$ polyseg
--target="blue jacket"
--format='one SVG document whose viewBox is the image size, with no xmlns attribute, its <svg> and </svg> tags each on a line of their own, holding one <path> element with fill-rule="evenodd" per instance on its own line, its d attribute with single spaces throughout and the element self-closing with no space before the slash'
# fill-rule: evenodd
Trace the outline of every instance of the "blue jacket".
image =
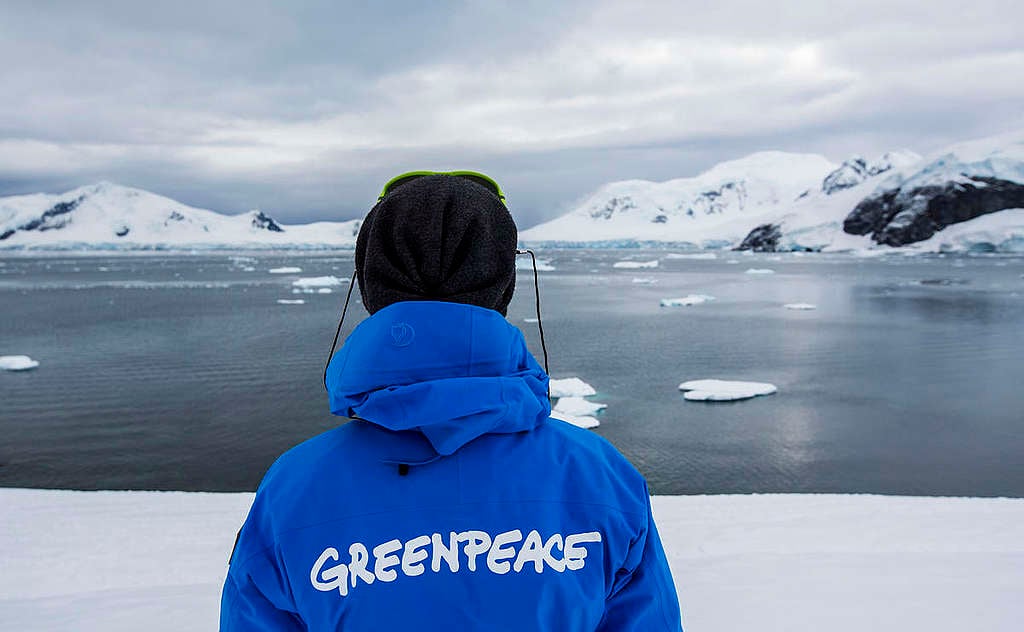
<svg viewBox="0 0 1024 632">
<path fill-rule="evenodd" d="M 234 550 L 222 596 L 221 630 L 435 630 L 680 631 L 680 615 L 675 589 L 652 516 L 644 478 L 602 437 L 549 417 L 548 377 L 528 351 L 520 332 L 495 311 L 453 303 L 404 301 L 381 310 L 358 326 L 330 362 L 326 381 L 332 413 L 357 419 L 300 444 L 279 458 L 264 477 Z"/>
</svg>

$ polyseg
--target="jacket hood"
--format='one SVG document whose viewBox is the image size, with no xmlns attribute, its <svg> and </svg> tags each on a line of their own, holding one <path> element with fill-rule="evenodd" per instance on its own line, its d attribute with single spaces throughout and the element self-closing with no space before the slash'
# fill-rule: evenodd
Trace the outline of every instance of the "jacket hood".
<svg viewBox="0 0 1024 632">
<path fill-rule="evenodd" d="M 439 456 L 448 456 L 481 435 L 511 433 L 532 430 L 549 417 L 551 405 L 547 397 L 548 376 L 527 349 L 521 332 L 496 311 L 471 305 L 446 302 L 414 301 L 390 304 L 359 324 L 331 360 L 325 378 L 332 414 L 361 419 L 391 431 L 419 431 Z"/>
</svg>

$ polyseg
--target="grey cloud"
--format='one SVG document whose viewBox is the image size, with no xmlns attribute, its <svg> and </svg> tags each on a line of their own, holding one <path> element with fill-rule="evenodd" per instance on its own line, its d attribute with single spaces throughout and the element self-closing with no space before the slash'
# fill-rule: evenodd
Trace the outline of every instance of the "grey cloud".
<svg viewBox="0 0 1024 632">
<path fill-rule="evenodd" d="M 258 206 L 288 222 L 362 215 L 383 181 L 402 169 L 472 167 L 490 172 L 505 185 L 522 226 L 551 216 L 605 181 L 629 178 L 664 179 L 692 174 L 722 160 L 768 148 L 820 152 L 834 159 L 904 147 L 926 152 L 953 141 L 1024 125 L 1023 49 L 1018 30 L 1024 7 L 1009 1 L 921 3 L 870 1 L 853 3 L 669 2 L 478 3 L 196 2 L 6 2 L 0 9 L 0 76 L 6 95 L 0 102 L 0 194 L 67 188 L 101 178 L 151 189 L 191 204 L 234 213 Z"/>
</svg>

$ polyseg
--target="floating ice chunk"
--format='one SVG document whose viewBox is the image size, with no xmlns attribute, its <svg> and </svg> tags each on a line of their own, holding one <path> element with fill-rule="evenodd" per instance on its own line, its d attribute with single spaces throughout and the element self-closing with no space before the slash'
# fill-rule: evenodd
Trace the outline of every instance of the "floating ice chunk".
<svg viewBox="0 0 1024 632">
<path fill-rule="evenodd" d="M 332 288 L 326 287 L 322 287 L 317 290 L 318 295 L 319 294 L 329 294 L 333 292 Z"/>
<path fill-rule="evenodd" d="M 750 268 L 745 271 L 746 274 L 757 275 L 770 275 L 775 273 L 774 269 L 760 268 Z"/>
<path fill-rule="evenodd" d="M 516 269 L 522 271 L 533 271 L 533 261 L 528 257 L 521 257 L 516 259 Z M 541 259 L 537 258 L 536 262 L 537 272 L 548 271 L 554 271 L 557 269 L 550 264 L 550 260 Z"/>
<path fill-rule="evenodd" d="M 656 279 L 648 277 L 637 277 L 632 279 L 632 283 L 637 284 L 656 284 Z"/>
<path fill-rule="evenodd" d="M 528 317 L 523 319 L 523 322 L 528 323 L 538 323 L 539 319 L 535 317 Z"/>
<path fill-rule="evenodd" d="M 292 284 L 294 287 L 305 288 L 315 288 L 339 286 L 350 281 L 344 277 L 341 278 L 333 276 L 321 276 L 319 277 L 306 277 L 295 280 Z"/>
<path fill-rule="evenodd" d="M 730 265 L 735 265 L 740 263 L 740 261 L 736 259 L 730 259 L 725 262 Z"/>
<path fill-rule="evenodd" d="M 730 381 L 715 379 L 703 379 L 684 382 L 679 385 L 679 389 L 685 391 L 684 398 L 693 401 L 732 401 L 752 398 L 757 396 L 773 394 L 777 391 L 777 387 L 769 383 Z"/>
<path fill-rule="evenodd" d="M 277 299 L 277 303 L 283 305 L 301 305 L 305 303 L 304 299 Z"/>
<path fill-rule="evenodd" d="M 28 356 L 22 355 L 8 355 L 6 356 L 0 356 L 0 370 L 13 371 L 25 371 L 33 369 L 39 366 L 39 362 L 32 359 Z"/>
<path fill-rule="evenodd" d="M 245 266 L 241 267 L 241 270 L 247 272 L 252 272 L 256 270 L 256 268 L 252 266 Z"/>
<path fill-rule="evenodd" d="M 273 274 L 288 274 L 301 273 L 303 268 L 297 267 L 280 267 L 276 268 L 268 269 L 268 273 Z"/>
<path fill-rule="evenodd" d="M 665 256 L 668 259 L 693 260 L 716 260 L 718 256 L 714 253 L 670 253 Z"/>
<path fill-rule="evenodd" d="M 663 307 L 694 306 L 715 300 L 715 297 L 709 295 L 695 294 L 679 298 L 667 298 L 661 299 L 660 304 Z"/>
<path fill-rule="evenodd" d="M 577 377 L 570 377 L 572 378 L 556 379 L 550 380 L 550 394 L 552 398 L 575 397 L 585 397 L 595 395 L 596 391 L 592 386 Z"/>
<path fill-rule="evenodd" d="M 554 407 L 556 411 L 576 416 L 585 416 L 592 415 L 607 407 L 607 405 L 588 401 L 582 397 L 572 397 L 560 397 Z"/>
<path fill-rule="evenodd" d="M 818 309 L 816 305 L 808 303 L 791 303 L 783 305 L 785 309 L 794 310 L 813 310 Z"/>
<path fill-rule="evenodd" d="M 579 427 L 587 429 L 597 428 L 600 424 L 598 419 L 592 416 L 581 416 L 573 415 L 559 411 L 553 410 L 550 416 L 555 419 L 558 419 Z"/>
<path fill-rule="evenodd" d="M 659 260 L 654 260 L 645 262 L 635 261 L 618 261 L 613 264 L 613 268 L 626 269 L 638 269 L 657 268 L 659 264 Z"/>
</svg>

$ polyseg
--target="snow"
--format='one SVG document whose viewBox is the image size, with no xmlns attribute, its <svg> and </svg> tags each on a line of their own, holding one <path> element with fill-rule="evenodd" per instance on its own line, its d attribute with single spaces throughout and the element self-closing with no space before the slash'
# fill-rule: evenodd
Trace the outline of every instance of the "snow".
<svg viewBox="0 0 1024 632">
<path fill-rule="evenodd" d="M 772 269 L 754 268 L 750 268 L 745 271 L 746 274 L 753 275 L 770 275 L 776 272 Z"/>
<path fill-rule="evenodd" d="M 789 303 L 784 305 L 784 309 L 803 311 L 815 310 L 817 307 L 816 305 L 808 303 Z"/>
<path fill-rule="evenodd" d="M 559 398 L 553 409 L 558 412 L 576 416 L 590 416 L 606 408 L 607 405 L 589 401 L 582 397 L 572 396 Z"/>
<path fill-rule="evenodd" d="M 911 248 L 928 252 L 983 252 L 1024 253 L 1024 209 L 1010 209 L 978 217 L 968 221 L 948 226 L 927 240 L 913 244 Z"/>
<path fill-rule="evenodd" d="M 302 299 L 277 299 L 276 303 L 283 305 L 302 305 L 306 302 Z"/>
<path fill-rule="evenodd" d="M 34 194 L 0 198 L 0 235 L 13 230 L 0 244 L 1 248 L 99 249 L 262 248 L 300 248 L 353 247 L 361 220 L 293 225 L 280 224 L 258 211 L 227 215 L 186 205 L 169 198 L 139 189 L 101 182 L 58 194 Z"/>
<path fill-rule="evenodd" d="M 699 294 L 694 294 L 679 298 L 667 298 L 661 299 L 660 304 L 663 307 L 692 306 L 701 304 L 715 300 L 714 296 Z"/>
<path fill-rule="evenodd" d="M 39 362 L 25 355 L 5 355 L 0 357 L 0 370 L 13 371 L 25 371 L 33 369 L 39 366 Z"/>
<path fill-rule="evenodd" d="M 606 184 L 585 199 L 577 208 L 562 216 L 519 233 L 522 241 L 558 241 L 576 243 L 630 241 L 647 241 L 689 243 L 697 246 L 738 243 L 753 226 L 752 219 L 792 202 L 802 191 L 819 187 L 823 178 L 838 166 L 819 155 L 766 151 L 718 164 L 696 176 L 660 182 L 632 180 Z"/>
<path fill-rule="evenodd" d="M 1017 632 L 1023 619 L 1024 547 L 1019 525 L 1024 524 L 1024 499 L 940 498 L 857 495 L 787 495 L 653 496 L 653 511 L 679 593 L 685 629 L 705 632 L 825 630 L 832 632 L 887 632 L 984 630 L 988 632 Z M 234 538 L 253 500 L 251 493 L 101 492 L 0 489 L 0 543 L 5 567 L 0 576 L 0 629 L 31 632 L 75 629 L 81 632 L 160 631 L 203 631 L 217 628 L 220 592 Z"/>
<path fill-rule="evenodd" d="M 600 426 L 600 422 L 596 417 L 590 416 L 583 416 L 573 415 L 562 411 L 552 410 L 551 415 L 552 418 L 561 420 L 584 429 L 592 429 Z"/>
<path fill-rule="evenodd" d="M 550 392 L 550 396 L 554 398 L 569 397 L 585 397 L 595 395 L 596 391 L 592 386 L 576 376 L 562 379 L 551 379 L 549 384 Z"/>
<path fill-rule="evenodd" d="M 679 390 L 685 391 L 684 398 L 693 401 L 733 401 L 752 398 L 757 396 L 773 394 L 777 391 L 777 387 L 769 383 L 737 381 L 731 381 L 716 379 L 702 379 L 683 382 L 679 386 Z"/>
<path fill-rule="evenodd" d="M 653 260 L 651 261 L 642 262 L 634 261 L 618 261 L 613 264 L 613 268 L 624 269 L 646 269 L 657 268 L 659 264 L 659 260 Z"/>
<path fill-rule="evenodd" d="M 299 278 L 291 284 L 295 287 L 305 289 L 331 287 L 342 285 L 349 282 L 349 278 L 340 278 L 328 275 L 328 276 L 311 277 Z"/>
<path fill-rule="evenodd" d="M 302 268 L 298 267 L 280 267 L 276 268 L 268 269 L 268 273 L 273 274 L 293 274 L 302 272 Z"/>
</svg>

